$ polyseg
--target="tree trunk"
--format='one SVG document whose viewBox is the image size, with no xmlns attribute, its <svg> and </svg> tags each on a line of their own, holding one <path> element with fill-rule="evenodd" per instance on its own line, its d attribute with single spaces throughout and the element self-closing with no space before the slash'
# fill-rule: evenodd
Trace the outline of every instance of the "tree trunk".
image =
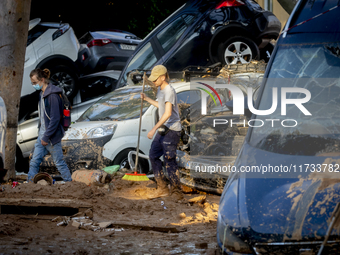
<svg viewBox="0 0 340 255">
<path fill-rule="evenodd" d="M 5 179 L 15 179 L 15 160 L 16 144 L 18 120 L 19 107 L 21 92 L 23 76 L 25 56 L 30 12 L 31 0 L 0 0 L 0 29 L 1 33 L 0 40 L 0 95 L 4 100 L 7 110 L 7 132 L 5 145 L 6 149 L 5 167 L 8 171 Z"/>
</svg>

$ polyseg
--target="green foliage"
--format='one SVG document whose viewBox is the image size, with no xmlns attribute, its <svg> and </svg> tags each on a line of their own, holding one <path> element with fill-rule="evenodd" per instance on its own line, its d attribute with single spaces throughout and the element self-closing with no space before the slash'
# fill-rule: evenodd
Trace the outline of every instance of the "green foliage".
<svg viewBox="0 0 340 255">
<path fill-rule="evenodd" d="M 131 32 L 137 35 L 138 37 L 143 38 L 154 28 L 186 2 L 186 0 L 174 0 L 170 2 L 163 0 L 124 1 L 104 0 L 98 0 L 90 2 L 81 0 L 73 0 L 71 5 L 70 0 L 60 0 L 50 1 L 48 11 L 46 11 L 46 1 L 40 0 L 32 0 L 30 19 L 39 18 L 46 22 L 59 22 L 61 21 L 69 23 L 73 28 L 79 38 L 89 30 L 105 29 L 119 29 Z"/>
</svg>

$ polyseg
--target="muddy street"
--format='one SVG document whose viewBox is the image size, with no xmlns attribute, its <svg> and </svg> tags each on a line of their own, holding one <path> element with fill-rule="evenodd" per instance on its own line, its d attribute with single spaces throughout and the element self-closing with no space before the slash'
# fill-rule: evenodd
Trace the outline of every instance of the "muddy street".
<svg viewBox="0 0 340 255">
<path fill-rule="evenodd" d="M 156 186 L 153 181 L 141 182 L 133 182 L 117 179 L 108 184 L 100 186 L 89 186 L 80 182 L 73 182 L 62 184 L 45 185 L 35 184 L 20 184 L 14 188 L 9 185 L 1 185 L 6 189 L 0 193 L 1 212 L 0 217 L 0 254 L 162 254 L 217 254 L 216 231 L 216 221 L 220 196 L 204 194 L 186 194 L 184 200 L 178 201 L 170 197 L 147 200 L 143 198 L 144 189 Z"/>
</svg>

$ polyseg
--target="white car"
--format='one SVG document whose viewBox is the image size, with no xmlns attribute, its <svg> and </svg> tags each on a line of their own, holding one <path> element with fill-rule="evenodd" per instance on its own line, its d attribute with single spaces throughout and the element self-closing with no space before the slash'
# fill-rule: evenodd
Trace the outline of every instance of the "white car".
<svg viewBox="0 0 340 255">
<path fill-rule="evenodd" d="M 6 107 L 4 102 L 1 96 L 0 97 L 0 169 L 2 169 L 4 168 L 5 160 L 5 144 L 6 132 L 7 114 Z"/>
<path fill-rule="evenodd" d="M 90 107 L 66 133 L 62 141 L 63 151 L 65 152 L 64 158 L 71 172 L 81 168 L 98 169 L 111 165 L 119 165 L 122 167 L 129 167 L 128 162 L 128 153 L 132 150 L 136 150 L 138 137 L 140 106 L 141 106 L 140 95 L 142 88 L 141 86 L 128 86 L 118 89 L 106 95 Z M 144 101 L 140 142 L 140 153 L 148 155 L 152 141 L 147 138 L 147 134 L 158 121 L 159 119 L 157 108 Z M 189 98 L 191 103 L 199 101 L 201 94 L 199 90 L 190 90 L 190 82 L 180 82 L 171 84 L 176 91 L 179 103 L 189 103 Z M 139 159 L 143 172 L 147 172 L 151 169 L 148 161 L 144 159 Z M 51 157 L 45 157 L 41 167 L 54 167 Z M 146 89 L 145 92 L 150 98 L 156 98 L 151 89 Z"/>
<path fill-rule="evenodd" d="M 27 172 L 28 170 L 28 161 L 24 158 L 28 158 L 33 148 L 38 136 L 38 121 L 39 121 L 37 108 L 39 93 L 38 91 L 35 93 L 22 97 L 20 102 L 19 123 L 17 133 L 17 141 L 16 156 L 17 160 L 16 169 L 20 171 Z M 76 121 L 83 113 L 87 109 L 94 103 L 100 99 L 100 97 L 112 91 L 116 88 L 116 82 L 120 75 L 120 71 L 106 71 L 81 77 L 79 80 L 80 89 L 77 94 L 72 100 L 71 119 L 72 122 Z"/>
<path fill-rule="evenodd" d="M 63 23 L 41 22 L 40 18 L 29 21 L 29 29 L 26 49 L 23 79 L 21 97 L 33 93 L 34 89 L 31 83 L 29 75 L 32 70 L 38 68 L 42 69 L 47 68 L 51 71 L 51 75 L 50 79 L 53 84 L 63 88 L 67 96 L 71 98 L 75 96 L 77 92 L 77 79 L 82 70 L 88 62 L 90 57 L 90 53 L 86 45 L 81 45 L 78 41 L 72 28 L 69 24 Z"/>
</svg>

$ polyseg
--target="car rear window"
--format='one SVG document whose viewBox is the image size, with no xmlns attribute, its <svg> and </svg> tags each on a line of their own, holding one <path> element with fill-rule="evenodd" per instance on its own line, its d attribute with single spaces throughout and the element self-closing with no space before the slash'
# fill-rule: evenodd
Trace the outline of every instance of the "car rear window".
<svg viewBox="0 0 340 255">
<path fill-rule="evenodd" d="M 340 152 L 340 51 L 338 44 L 319 44 L 307 45 L 299 44 L 297 45 L 284 45 L 279 47 L 267 79 L 265 81 L 265 86 L 258 107 L 259 110 L 267 110 L 271 108 L 273 103 L 272 95 L 273 93 L 273 88 L 277 88 L 278 101 L 276 110 L 270 116 L 253 116 L 253 126 L 256 121 L 258 126 L 263 122 L 263 127 L 251 127 L 250 144 L 258 148 L 269 151 L 283 154 L 300 155 L 325 155 L 336 152 Z M 285 116 L 282 112 L 282 108 L 281 95 L 281 88 L 304 88 L 310 92 L 311 98 L 306 102 L 302 104 L 311 115 L 307 115 L 294 104 L 287 104 Z M 288 92 L 285 97 L 288 99 L 300 99 L 306 98 L 306 93 Z M 268 121 L 270 119 L 275 121 Z"/>
<path fill-rule="evenodd" d="M 36 26 L 28 32 L 27 46 L 28 46 L 32 43 L 45 32 L 51 27 L 46 26 L 38 25 Z"/>
<path fill-rule="evenodd" d="M 93 39 L 94 39 L 90 32 L 88 32 L 85 34 L 80 38 L 78 40 L 80 44 L 86 44 L 92 40 Z"/>
</svg>

